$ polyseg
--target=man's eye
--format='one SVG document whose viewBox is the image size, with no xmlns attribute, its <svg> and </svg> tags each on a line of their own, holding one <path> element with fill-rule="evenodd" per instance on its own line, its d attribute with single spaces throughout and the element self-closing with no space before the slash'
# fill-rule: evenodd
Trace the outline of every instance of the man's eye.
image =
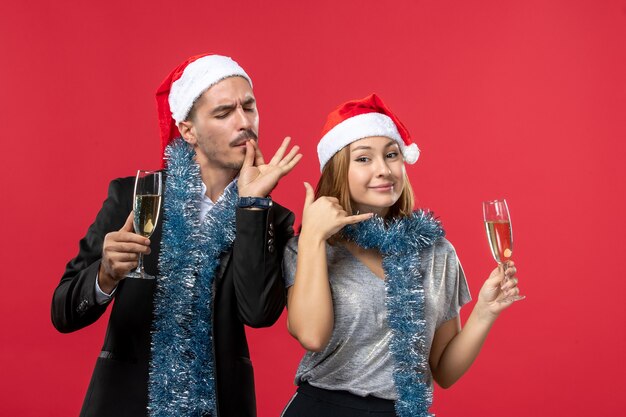
<svg viewBox="0 0 626 417">
<path fill-rule="evenodd" d="M 254 112 L 255 110 L 255 108 L 253 107 L 244 107 L 244 111 L 247 112 Z"/>
<path fill-rule="evenodd" d="M 224 114 L 219 114 L 215 116 L 215 118 L 220 119 L 224 119 L 230 114 L 228 113 L 222 113 Z"/>
</svg>

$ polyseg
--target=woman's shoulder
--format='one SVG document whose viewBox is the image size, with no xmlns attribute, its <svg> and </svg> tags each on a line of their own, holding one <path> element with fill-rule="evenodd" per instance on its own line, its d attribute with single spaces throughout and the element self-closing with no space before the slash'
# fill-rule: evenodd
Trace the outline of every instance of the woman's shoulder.
<svg viewBox="0 0 626 417">
<path fill-rule="evenodd" d="M 291 237 L 287 242 L 285 248 L 286 253 L 290 253 L 297 254 L 298 244 L 299 235 L 298 235 Z"/>
<path fill-rule="evenodd" d="M 456 251 L 452 243 L 444 237 L 439 237 L 441 238 L 436 239 L 432 246 L 428 248 L 423 252 L 426 256 L 434 258 L 454 256 L 456 257 Z"/>
</svg>

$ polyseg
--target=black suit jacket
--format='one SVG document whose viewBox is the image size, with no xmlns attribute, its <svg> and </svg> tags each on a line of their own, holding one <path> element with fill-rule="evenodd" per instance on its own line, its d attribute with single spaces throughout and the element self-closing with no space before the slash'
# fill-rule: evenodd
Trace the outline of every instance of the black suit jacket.
<svg viewBox="0 0 626 417">
<path fill-rule="evenodd" d="M 282 276 L 282 254 L 285 243 L 293 234 L 293 213 L 275 203 L 269 210 L 236 209 L 236 238 L 231 252 L 224 257 L 216 278 L 213 326 L 219 417 L 243 417 L 256 416 L 253 372 L 243 325 L 262 327 L 272 325 L 280 315 L 284 306 L 285 292 Z M 81 412 L 81 416 L 115 417 L 147 415 L 149 362 L 153 303 L 155 280 L 125 279 L 117 287 L 102 351 L 98 357 Z M 104 312 L 109 304 L 99 305 L 95 298 L 95 281 L 99 269 L 103 242 L 105 235 L 122 227 L 132 208 L 134 179 L 130 177 L 111 181 L 108 197 L 86 235 L 81 241 L 78 255 L 67 264 L 65 273 L 54 293 L 52 304 L 52 322 L 60 332 L 69 332 L 80 329 L 96 321 Z M 156 276 L 161 238 L 161 221 L 151 237 L 151 254 L 144 257 L 145 270 Z"/>
</svg>

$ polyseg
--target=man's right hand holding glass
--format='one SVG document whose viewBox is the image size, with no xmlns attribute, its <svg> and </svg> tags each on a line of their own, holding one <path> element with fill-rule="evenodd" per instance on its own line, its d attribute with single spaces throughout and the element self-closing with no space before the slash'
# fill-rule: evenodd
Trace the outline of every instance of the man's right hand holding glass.
<svg viewBox="0 0 626 417">
<path fill-rule="evenodd" d="M 106 234 L 103 242 L 102 257 L 98 275 L 98 284 L 100 288 L 104 293 L 109 294 L 117 287 L 118 282 L 122 279 L 132 270 L 137 267 L 139 254 L 140 252 L 147 256 L 151 251 L 150 246 L 150 240 L 134 232 L 133 222 L 134 214 L 132 210 L 122 228 L 118 231 Z"/>
</svg>

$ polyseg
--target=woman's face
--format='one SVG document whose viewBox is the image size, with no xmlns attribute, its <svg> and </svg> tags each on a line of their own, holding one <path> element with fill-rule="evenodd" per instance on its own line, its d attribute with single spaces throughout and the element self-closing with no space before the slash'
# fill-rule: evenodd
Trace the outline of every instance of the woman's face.
<svg viewBox="0 0 626 417">
<path fill-rule="evenodd" d="M 384 217 L 388 210 L 399 198 L 402 192 L 404 184 L 405 168 L 403 158 L 396 140 L 385 137 L 368 137 L 354 142 L 349 145 L 350 153 L 350 158 L 348 170 L 348 183 L 353 210 L 357 210 L 361 213 L 372 212 Z"/>
</svg>

